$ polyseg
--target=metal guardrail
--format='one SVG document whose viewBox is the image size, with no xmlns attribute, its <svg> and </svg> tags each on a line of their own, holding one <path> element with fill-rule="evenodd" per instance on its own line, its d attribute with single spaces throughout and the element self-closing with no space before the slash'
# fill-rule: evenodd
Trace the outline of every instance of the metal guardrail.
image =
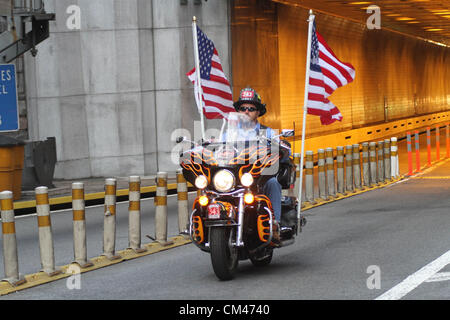
<svg viewBox="0 0 450 320">
<path fill-rule="evenodd" d="M 306 137 L 305 144 L 305 150 L 316 150 L 322 147 L 323 141 L 327 141 L 330 147 L 336 148 L 337 146 L 361 143 L 367 141 L 375 141 L 385 139 L 392 136 L 396 136 L 400 140 L 405 139 L 407 131 L 421 130 L 426 127 L 449 122 L 450 118 L 450 110 L 430 114 L 426 114 L 398 120 L 394 120 L 390 122 L 374 125 L 365 126 L 360 128 L 313 137 L 310 138 Z M 293 144 L 294 152 L 301 149 L 301 137 L 298 136 L 295 143 Z"/>
</svg>

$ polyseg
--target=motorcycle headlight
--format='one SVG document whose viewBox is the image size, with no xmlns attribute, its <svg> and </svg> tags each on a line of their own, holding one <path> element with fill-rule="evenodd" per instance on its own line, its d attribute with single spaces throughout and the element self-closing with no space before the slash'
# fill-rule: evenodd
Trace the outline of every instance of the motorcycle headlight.
<svg viewBox="0 0 450 320">
<path fill-rule="evenodd" d="M 222 192 L 226 192 L 230 191 L 233 187 L 234 186 L 235 178 L 233 174 L 230 171 L 226 170 L 219 170 L 215 175 L 213 181 L 214 186 L 217 191 Z"/>
<path fill-rule="evenodd" d="M 203 189 L 207 187 L 208 183 L 208 182 L 207 178 L 204 175 L 200 175 L 196 178 L 195 182 L 195 186 L 199 189 Z"/>
<path fill-rule="evenodd" d="M 241 178 L 240 180 L 242 185 L 246 187 L 248 187 L 252 185 L 254 180 L 252 175 L 249 173 L 244 173 Z"/>
</svg>

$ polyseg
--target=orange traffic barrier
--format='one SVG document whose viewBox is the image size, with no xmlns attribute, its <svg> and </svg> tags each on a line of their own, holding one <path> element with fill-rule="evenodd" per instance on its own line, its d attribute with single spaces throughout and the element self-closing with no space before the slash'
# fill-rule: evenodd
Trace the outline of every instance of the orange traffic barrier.
<svg viewBox="0 0 450 320">
<path fill-rule="evenodd" d="M 450 158 L 450 140 L 449 127 L 449 123 L 446 123 L 446 157 L 449 158 Z"/>
<path fill-rule="evenodd" d="M 440 161 L 440 129 L 439 125 L 436 125 L 436 161 Z"/>
<path fill-rule="evenodd" d="M 416 172 L 420 172 L 421 171 L 420 166 L 420 149 L 419 151 L 420 145 L 419 137 L 419 133 L 416 129 L 415 134 L 415 143 L 416 161 Z"/>
<path fill-rule="evenodd" d="M 427 165 L 430 166 L 431 166 L 431 138 L 430 127 L 427 127 L 426 131 L 427 135 L 427 161 L 428 159 Z"/>
<path fill-rule="evenodd" d="M 413 174 L 412 155 L 411 137 L 411 134 L 408 130 L 407 135 L 407 143 L 408 161 L 408 176 L 414 175 Z"/>
</svg>

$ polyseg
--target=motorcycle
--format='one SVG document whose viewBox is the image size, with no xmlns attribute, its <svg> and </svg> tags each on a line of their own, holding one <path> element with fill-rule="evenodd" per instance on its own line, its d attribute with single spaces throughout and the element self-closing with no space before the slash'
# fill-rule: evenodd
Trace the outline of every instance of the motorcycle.
<svg viewBox="0 0 450 320">
<path fill-rule="evenodd" d="M 252 126 L 245 114 L 233 113 L 228 118 L 226 134 L 217 141 L 204 141 L 199 144 L 181 137 L 176 142 L 190 142 L 190 149 L 180 153 L 180 163 L 185 178 L 198 189 L 198 196 L 194 201 L 189 221 L 189 232 L 192 242 L 203 251 L 210 253 L 213 270 L 220 280 L 229 280 L 234 277 L 239 260 L 250 259 L 254 266 L 265 266 L 271 262 L 274 249 L 293 244 L 296 236 L 306 222 L 305 218 L 297 219 L 297 198 L 283 195 L 281 219 L 279 223 L 275 220 L 271 201 L 263 192 L 265 181 L 276 176 L 283 189 L 289 189 L 295 182 L 296 177 L 293 159 L 290 155 L 290 143 L 279 138 L 283 135 L 270 138 L 252 131 L 254 137 L 242 139 L 244 131 Z"/>
</svg>

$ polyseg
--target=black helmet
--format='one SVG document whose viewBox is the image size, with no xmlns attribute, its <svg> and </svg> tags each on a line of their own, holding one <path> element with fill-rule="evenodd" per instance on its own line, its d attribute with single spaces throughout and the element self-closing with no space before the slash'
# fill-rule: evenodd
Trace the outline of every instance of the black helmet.
<svg viewBox="0 0 450 320">
<path fill-rule="evenodd" d="M 259 116 L 263 116 L 266 112 L 266 105 L 262 103 L 261 102 L 261 98 L 259 94 L 253 89 L 249 87 L 246 87 L 240 91 L 239 97 L 238 101 L 234 102 L 233 105 L 236 110 L 236 112 L 238 107 L 245 103 L 250 103 L 256 106 L 259 111 Z"/>
</svg>

